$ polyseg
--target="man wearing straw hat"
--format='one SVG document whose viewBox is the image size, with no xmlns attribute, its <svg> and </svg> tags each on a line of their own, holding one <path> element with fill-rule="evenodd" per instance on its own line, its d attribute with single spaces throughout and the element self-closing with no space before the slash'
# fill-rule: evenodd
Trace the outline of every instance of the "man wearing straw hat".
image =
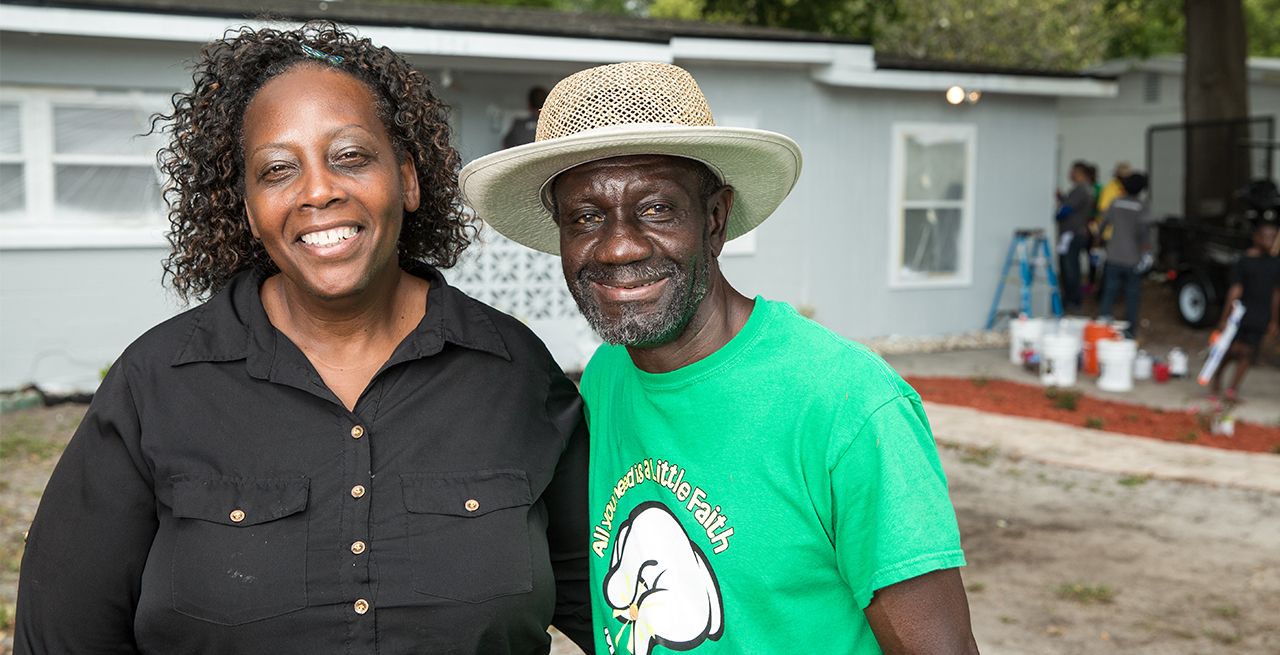
<svg viewBox="0 0 1280 655">
<path fill-rule="evenodd" d="M 583 313 L 604 341 L 582 376 L 591 432 L 591 576 L 597 653 L 695 653 L 976 653 L 960 574 L 964 559 L 944 477 L 919 396 L 878 357 L 778 303 L 741 294 L 723 276 L 716 260 L 724 244 L 762 223 L 787 196 L 799 176 L 801 157 L 797 143 L 779 133 L 717 126 L 694 78 L 676 66 L 652 63 L 627 63 L 590 69 L 566 78 L 551 91 L 539 120 L 536 142 L 480 158 L 461 171 L 462 192 L 481 218 L 514 241 L 561 257 L 568 286 Z"/>
</svg>

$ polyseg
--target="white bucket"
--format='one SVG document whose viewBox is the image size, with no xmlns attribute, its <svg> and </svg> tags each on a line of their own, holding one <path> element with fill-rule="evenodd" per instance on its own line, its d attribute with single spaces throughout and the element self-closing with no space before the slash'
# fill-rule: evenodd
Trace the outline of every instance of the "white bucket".
<svg viewBox="0 0 1280 655">
<path fill-rule="evenodd" d="M 1181 348 L 1175 347 L 1168 353 L 1168 361 L 1171 375 L 1175 377 L 1184 377 L 1188 375 L 1188 356 Z"/>
<path fill-rule="evenodd" d="M 1152 378 L 1154 360 L 1145 350 L 1139 350 L 1134 361 L 1134 371 L 1133 376 L 1135 380 L 1148 380 Z"/>
<path fill-rule="evenodd" d="M 1010 362 L 1015 365 L 1020 365 L 1024 364 L 1022 354 L 1024 350 L 1030 350 L 1034 352 L 1039 352 L 1041 338 L 1044 331 L 1044 319 L 1020 317 L 1010 321 Z"/>
<path fill-rule="evenodd" d="M 1101 390 L 1116 392 L 1127 392 L 1133 388 L 1133 378 L 1134 362 L 1137 350 L 1135 341 L 1127 339 L 1120 340 L 1102 340 L 1097 342 L 1097 350 L 1100 369 L 1100 376 L 1098 380 L 1098 386 Z"/>
<path fill-rule="evenodd" d="M 1082 343 L 1079 338 L 1071 334 L 1050 334 L 1044 336 L 1040 373 L 1041 383 L 1046 386 L 1068 387 L 1076 384 L 1078 368 L 1078 361 Z"/>
<path fill-rule="evenodd" d="M 1059 320 L 1058 327 L 1058 333 L 1063 334 L 1072 335 L 1082 343 L 1085 326 L 1090 322 L 1090 319 L 1078 316 L 1066 316 Z"/>
</svg>

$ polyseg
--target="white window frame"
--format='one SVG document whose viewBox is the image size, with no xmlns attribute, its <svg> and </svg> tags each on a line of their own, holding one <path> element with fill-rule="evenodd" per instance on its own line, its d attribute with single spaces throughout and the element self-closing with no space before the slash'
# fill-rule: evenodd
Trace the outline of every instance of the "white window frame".
<svg viewBox="0 0 1280 655">
<path fill-rule="evenodd" d="M 974 230 L 974 197 L 976 162 L 977 130 L 975 124 L 902 122 L 892 124 L 892 140 L 890 168 L 891 184 L 890 192 L 888 277 L 890 289 L 930 289 L 972 286 L 972 270 Z M 924 278 L 906 278 L 902 275 L 905 222 L 905 210 L 921 208 L 957 208 L 961 210 L 961 227 L 957 246 L 958 266 L 955 273 Z M 963 141 L 966 146 L 964 196 L 961 201 L 907 201 L 905 197 L 906 140 L 910 135 Z"/>
<path fill-rule="evenodd" d="M 3 86 L 0 90 L 0 101 L 20 106 L 21 156 L 13 162 L 24 165 L 25 218 L 0 222 L 0 250 L 95 248 L 147 248 L 167 246 L 167 223 L 163 209 L 112 224 L 55 220 L 55 167 L 59 164 L 148 164 L 155 168 L 154 155 L 87 155 L 55 154 L 54 149 L 53 116 L 55 106 L 119 108 L 142 108 L 148 111 L 163 111 L 168 101 L 167 95 L 138 91 L 103 91 L 92 89 L 80 89 Z"/>
</svg>

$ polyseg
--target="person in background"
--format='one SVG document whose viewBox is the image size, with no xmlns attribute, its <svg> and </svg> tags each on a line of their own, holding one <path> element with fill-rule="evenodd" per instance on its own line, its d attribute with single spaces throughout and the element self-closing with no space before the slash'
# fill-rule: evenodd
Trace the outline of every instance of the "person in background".
<svg viewBox="0 0 1280 655">
<path fill-rule="evenodd" d="M 1093 191 L 1095 203 L 1091 209 L 1088 224 L 1088 242 L 1083 249 L 1085 271 L 1082 277 L 1082 295 L 1092 295 L 1098 291 L 1101 266 L 1104 255 L 1100 233 L 1101 211 L 1097 205 L 1096 200 L 1100 195 L 1102 187 L 1098 180 L 1098 170 L 1096 165 L 1090 163 L 1087 167 L 1088 178 Z"/>
<path fill-rule="evenodd" d="M 550 622 L 592 651 L 587 585 L 587 437 L 580 395 L 535 335 L 520 322 L 448 286 L 438 269 L 453 266 L 472 234 L 457 194 L 458 153 L 450 145 L 447 111 L 422 73 L 397 54 L 326 21 L 293 30 L 241 28 L 205 46 L 195 67 L 192 90 L 173 95 L 173 113 L 159 118 L 172 140 L 160 155 L 169 193 L 172 250 L 164 269 L 180 296 L 208 301 L 153 328 L 128 347 L 109 371 L 47 485 L 26 542 L 17 597 L 15 650 L 19 655 L 182 654 L 547 654 Z"/>
<path fill-rule="evenodd" d="M 1102 233 L 1110 235 L 1105 247 L 1106 260 L 1102 295 L 1098 312 L 1101 321 L 1110 319 L 1117 294 L 1124 292 L 1126 317 L 1129 325 L 1125 332 L 1127 338 L 1134 338 L 1138 328 L 1142 277 L 1151 267 L 1153 261 L 1150 212 L 1141 196 L 1146 187 L 1147 179 L 1142 173 L 1131 173 L 1122 180 L 1123 196 L 1110 202 L 1100 224 Z"/>
<path fill-rule="evenodd" d="M 1111 236 L 1102 229 L 1101 218 L 1114 200 L 1124 195 L 1124 189 L 1121 181 L 1133 171 L 1128 162 L 1122 161 L 1117 163 L 1113 171 L 1113 177 L 1104 185 L 1095 185 L 1098 198 L 1094 221 L 1090 223 L 1090 238 L 1088 283 L 1092 292 L 1100 299 L 1105 292 L 1105 276 L 1099 276 L 1098 272 L 1105 261 L 1105 244 Z"/>
<path fill-rule="evenodd" d="M 1237 402 L 1239 389 L 1251 365 L 1256 362 L 1264 339 L 1273 339 L 1280 331 L 1280 259 L 1271 254 L 1277 235 L 1277 223 L 1258 220 L 1253 229 L 1251 247 L 1245 251 L 1237 261 L 1232 272 L 1232 280 L 1214 338 L 1227 326 L 1234 301 L 1239 300 L 1245 306 L 1245 314 L 1241 319 L 1235 336 L 1223 361 L 1210 382 L 1210 394 L 1215 397 L 1220 394 L 1228 363 L 1234 362 L 1236 368 L 1223 398 L 1229 402 Z"/>
<path fill-rule="evenodd" d="M 1126 161 L 1119 161 L 1113 170 L 1113 177 L 1103 186 L 1099 192 L 1097 205 L 1099 214 L 1104 214 L 1114 200 L 1125 195 L 1123 180 L 1133 173 L 1131 165 Z M 1104 241 L 1107 236 L 1103 234 Z"/>
<path fill-rule="evenodd" d="M 1089 176 L 1089 163 L 1078 160 L 1072 164 L 1069 174 L 1072 187 L 1066 196 L 1061 199 L 1056 215 L 1058 230 L 1058 243 L 1057 250 L 1060 257 L 1061 285 L 1064 306 L 1067 312 L 1079 311 L 1082 305 L 1081 272 L 1081 255 L 1088 242 L 1089 233 L 1088 224 L 1095 207 L 1093 184 Z"/>
<path fill-rule="evenodd" d="M 529 89 L 527 96 L 527 103 L 528 115 L 515 119 L 503 139 L 503 149 L 534 142 L 535 138 L 537 123 L 539 115 L 548 93 L 544 87 L 536 86 Z"/>
</svg>

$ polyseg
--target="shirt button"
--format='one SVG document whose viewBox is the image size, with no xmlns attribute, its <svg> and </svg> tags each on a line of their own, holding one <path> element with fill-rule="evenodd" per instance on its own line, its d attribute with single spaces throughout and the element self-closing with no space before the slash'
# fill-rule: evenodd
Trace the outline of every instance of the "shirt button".
<svg viewBox="0 0 1280 655">
<path fill-rule="evenodd" d="M 359 439 L 365 434 L 365 429 L 361 425 L 357 425 L 352 428 L 350 433 L 353 439 Z"/>
<path fill-rule="evenodd" d="M 365 493 L 365 488 L 361 485 L 356 485 L 351 488 L 350 494 L 354 498 L 361 498 Z"/>
<path fill-rule="evenodd" d="M 351 552 L 354 554 L 359 555 L 366 551 L 366 544 L 362 541 L 358 540 L 353 542 L 351 546 Z"/>
<path fill-rule="evenodd" d="M 229 517 L 231 521 L 237 523 L 241 522 L 245 519 L 246 515 L 244 511 L 240 509 L 235 509 L 229 513 Z"/>
<path fill-rule="evenodd" d="M 469 512 L 476 512 L 479 508 L 479 502 L 475 499 L 468 499 L 464 504 L 465 509 Z"/>
<path fill-rule="evenodd" d="M 359 615 L 364 615 L 369 609 L 369 603 L 364 599 L 359 599 L 354 602 L 353 607 L 354 611 Z"/>
</svg>

